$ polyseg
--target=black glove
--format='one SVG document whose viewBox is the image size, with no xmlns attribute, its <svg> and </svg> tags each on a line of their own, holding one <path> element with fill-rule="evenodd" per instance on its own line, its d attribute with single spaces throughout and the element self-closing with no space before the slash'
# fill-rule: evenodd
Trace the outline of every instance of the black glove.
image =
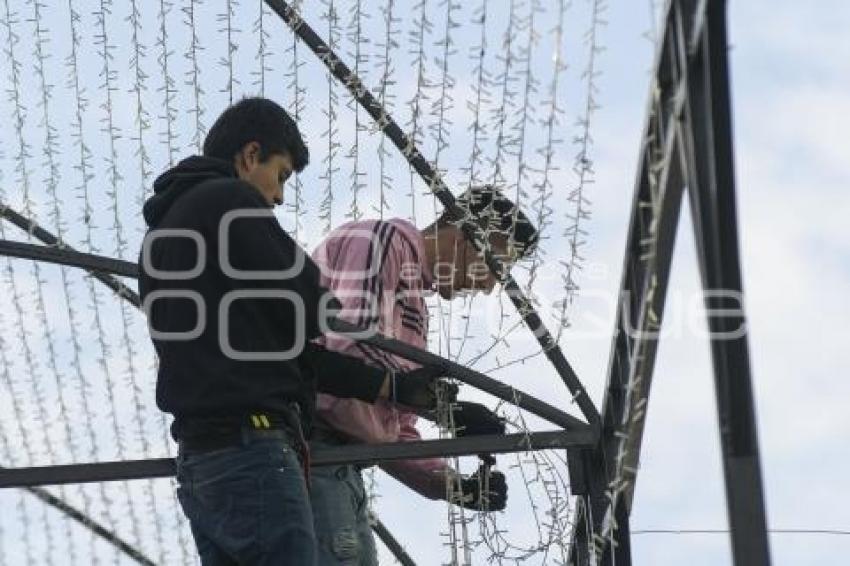
<svg viewBox="0 0 850 566">
<path fill-rule="evenodd" d="M 477 403 L 465 401 L 457 401 L 452 405 L 453 421 L 456 437 L 468 436 L 491 435 L 505 434 L 505 420 L 498 416 L 483 405 Z"/>
<path fill-rule="evenodd" d="M 505 509 L 507 500 L 507 486 L 504 475 L 500 471 L 491 470 L 485 466 L 481 466 L 475 473 L 461 480 L 462 495 L 460 503 L 464 508 L 477 511 L 500 511 Z"/>
<path fill-rule="evenodd" d="M 452 402 L 457 394 L 457 386 L 439 378 L 444 372 L 439 368 L 431 366 L 424 366 L 407 372 L 399 373 L 394 376 L 395 385 L 391 392 L 390 399 L 398 403 L 417 409 L 432 410 L 436 408 L 437 402 L 437 388 L 443 388 L 443 397 Z"/>
</svg>

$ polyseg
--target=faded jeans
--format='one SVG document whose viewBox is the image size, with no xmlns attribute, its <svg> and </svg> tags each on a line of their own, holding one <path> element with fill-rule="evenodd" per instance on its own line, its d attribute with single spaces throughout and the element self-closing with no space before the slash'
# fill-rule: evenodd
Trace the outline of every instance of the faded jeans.
<svg viewBox="0 0 850 566">
<path fill-rule="evenodd" d="M 317 467 L 313 468 L 311 475 L 311 498 L 316 536 L 318 544 L 318 565 L 323 566 L 378 566 L 376 549 L 368 517 L 368 502 L 360 470 L 351 465 Z M 310 442 L 314 448 L 322 445 L 316 442 Z"/>
<path fill-rule="evenodd" d="M 245 431 L 245 445 L 198 453 L 180 454 L 177 460 L 178 498 L 188 519 L 203 566 L 316 566 L 316 547 L 312 516 L 304 478 L 297 456 L 285 438 L 250 438 L 250 432 Z"/>
</svg>

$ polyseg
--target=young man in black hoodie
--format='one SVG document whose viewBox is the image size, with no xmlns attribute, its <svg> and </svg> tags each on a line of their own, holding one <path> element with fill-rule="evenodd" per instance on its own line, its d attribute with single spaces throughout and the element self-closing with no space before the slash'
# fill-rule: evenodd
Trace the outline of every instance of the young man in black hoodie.
<svg viewBox="0 0 850 566">
<path fill-rule="evenodd" d="M 277 222 L 271 209 L 283 201 L 283 184 L 294 171 L 301 171 L 308 163 L 308 151 L 294 122 L 280 106 L 267 99 L 249 97 L 228 108 L 209 130 L 201 156 L 190 157 L 159 177 L 142 211 L 149 228 L 140 257 L 140 290 L 159 362 L 156 397 L 159 408 L 174 415 L 172 434 L 178 442 L 178 498 L 189 520 L 203 566 L 236 564 L 312 566 L 315 562 L 315 536 L 304 471 L 309 469 L 309 455 L 304 438 L 315 407 L 316 391 L 373 402 L 392 393 L 393 400 L 421 410 L 434 408 L 434 371 L 426 367 L 399 376 L 311 343 L 327 329 L 323 322 L 338 303 L 319 283 L 319 269 Z"/>
</svg>

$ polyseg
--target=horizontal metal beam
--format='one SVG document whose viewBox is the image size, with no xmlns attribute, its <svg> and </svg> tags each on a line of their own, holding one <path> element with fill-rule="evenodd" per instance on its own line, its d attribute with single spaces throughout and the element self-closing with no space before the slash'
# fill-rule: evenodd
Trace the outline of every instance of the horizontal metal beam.
<svg viewBox="0 0 850 566">
<path fill-rule="evenodd" d="M 353 334 L 352 339 L 369 344 L 420 364 L 443 368 L 446 374 L 496 397 L 526 410 L 556 425 L 569 429 L 574 429 L 586 426 L 582 421 L 532 396 L 481 373 L 427 351 L 376 333 L 367 337 L 361 337 L 364 329 L 340 319 L 330 321 L 331 329 L 341 334 Z M 78 252 L 72 250 L 4 240 L 0 240 L 0 255 L 7 255 L 20 258 L 38 260 L 86 269 L 104 276 L 113 273 L 128 277 L 138 277 L 138 268 L 136 264 L 122 260 Z"/>
<path fill-rule="evenodd" d="M 110 257 L 83 253 L 62 247 L 41 245 L 0 239 L 0 256 L 15 257 L 23 259 L 30 259 L 79 268 L 126 277 L 138 278 L 138 264 L 116 259 Z"/>
<path fill-rule="evenodd" d="M 461 438 L 375 444 L 367 445 L 363 444 L 342 446 L 316 452 L 313 461 L 317 466 L 350 463 L 372 464 L 390 460 L 404 460 L 421 458 L 465 456 L 486 453 L 509 453 L 548 449 L 562 449 L 575 446 L 592 446 L 596 441 L 596 432 L 587 424 L 580 429 L 567 431 L 556 431 L 461 437 Z"/>
<path fill-rule="evenodd" d="M 572 431 L 555 431 L 466 437 L 462 438 L 374 444 L 360 444 L 322 448 L 312 453 L 312 464 L 316 467 L 345 464 L 376 464 L 383 461 L 473 455 L 484 453 L 508 453 L 547 449 L 559 449 L 578 446 L 592 446 L 596 441 L 596 432 L 586 424 L 583 429 Z M 171 458 L 105 462 L 95 463 L 0 469 L 0 488 L 7 488 L 62 484 L 161 478 L 175 476 L 175 461 Z"/>
<path fill-rule="evenodd" d="M 423 365 L 442 368 L 445 374 L 509 403 L 515 405 L 548 421 L 569 430 L 579 429 L 588 426 L 578 419 L 545 402 L 486 375 L 422 349 L 417 348 L 403 342 L 376 333 L 371 336 L 357 338 L 357 341 L 365 343 Z M 352 334 L 362 334 L 362 329 L 342 319 L 335 319 L 329 322 L 332 330 L 343 335 Z"/>
</svg>

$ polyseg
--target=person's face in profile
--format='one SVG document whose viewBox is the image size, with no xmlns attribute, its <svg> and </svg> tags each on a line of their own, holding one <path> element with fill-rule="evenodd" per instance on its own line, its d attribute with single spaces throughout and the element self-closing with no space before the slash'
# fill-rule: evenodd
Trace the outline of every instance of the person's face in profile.
<svg viewBox="0 0 850 566">
<path fill-rule="evenodd" d="M 260 145 L 256 142 L 250 142 L 238 153 L 235 159 L 235 165 L 239 178 L 253 185 L 261 194 L 270 208 L 283 203 L 283 188 L 286 181 L 291 175 L 293 171 L 292 159 L 289 155 L 276 153 L 271 155 L 264 161 L 260 161 Z"/>
</svg>

